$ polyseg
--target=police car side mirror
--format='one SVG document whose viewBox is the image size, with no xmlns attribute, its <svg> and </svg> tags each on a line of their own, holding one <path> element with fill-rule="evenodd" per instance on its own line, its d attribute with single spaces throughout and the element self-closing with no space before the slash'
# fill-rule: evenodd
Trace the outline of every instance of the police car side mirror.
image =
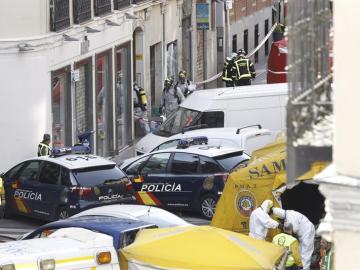
<svg viewBox="0 0 360 270">
<path fill-rule="evenodd" d="M 0 175 L 0 177 L 3 177 L 5 174 L 5 172 L 1 172 Z"/>
</svg>

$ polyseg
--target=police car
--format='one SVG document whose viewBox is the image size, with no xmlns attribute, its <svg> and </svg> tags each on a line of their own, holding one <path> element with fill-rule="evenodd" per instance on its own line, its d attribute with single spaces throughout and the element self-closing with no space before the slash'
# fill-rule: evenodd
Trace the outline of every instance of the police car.
<svg viewBox="0 0 360 270">
<path fill-rule="evenodd" d="M 154 205 L 170 209 L 187 210 L 199 211 L 206 219 L 211 219 L 214 213 L 217 200 L 221 194 L 230 171 L 235 167 L 246 162 L 250 157 L 238 148 L 214 146 L 203 144 L 207 142 L 207 137 L 199 137 L 186 140 L 180 140 L 177 148 L 170 148 L 149 153 L 139 157 L 135 160 L 123 164 L 121 167 L 132 181 L 135 192 L 135 196 L 138 203 L 148 205 Z"/>
<path fill-rule="evenodd" d="M 5 209 L 6 215 L 13 213 L 28 216 L 45 220 L 54 220 L 66 218 L 83 210 L 101 205 L 135 201 L 131 191 L 131 183 L 125 174 L 117 167 L 115 163 L 100 157 L 88 154 L 78 154 L 68 153 L 66 154 L 56 155 L 49 157 L 38 157 L 30 159 L 20 163 L 2 175 L 4 182 L 6 201 Z"/>
</svg>

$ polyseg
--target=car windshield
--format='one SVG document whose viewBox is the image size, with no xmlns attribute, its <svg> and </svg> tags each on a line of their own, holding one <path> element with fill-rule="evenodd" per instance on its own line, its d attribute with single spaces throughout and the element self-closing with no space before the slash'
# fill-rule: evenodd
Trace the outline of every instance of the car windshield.
<svg viewBox="0 0 360 270">
<path fill-rule="evenodd" d="M 199 111 L 191 110 L 186 108 L 180 107 L 179 106 L 178 110 L 171 114 L 161 126 L 157 132 L 155 132 L 156 135 L 163 136 L 169 136 L 180 133 L 181 132 L 183 128 L 191 126 L 194 122 L 200 113 Z"/>
<path fill-rule="evenodd" d="M 241 151 L 240 152 L 236 152 L 229 154 L 221 156 L 215 157 L 215 158 L 221 165 L 225 170 L 229 172 L 230 171 L 235 167 L 242 163 L 243 163 L 247 162 L 250 158 L 248 155 Z"/>
<path fill-rule="evenodd" d="M 84 169 L 74 170 L 73 173 L 76 179 L 81 186 L 92 187 L 106 183 L 112 183 L 118 181 L 122 179 L 127 176 L 119 169 L 119 168 L 114 165 L 113 165 L 108 166 L 94 167 Z"/>
</svg>

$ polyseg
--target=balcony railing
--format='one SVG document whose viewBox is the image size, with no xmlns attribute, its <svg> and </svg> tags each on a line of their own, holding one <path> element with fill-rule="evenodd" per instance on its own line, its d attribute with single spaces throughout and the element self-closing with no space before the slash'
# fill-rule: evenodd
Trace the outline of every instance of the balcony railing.
<svg viewBox="0 0 360 270">
<path fill-rule="evenodd" d="M 111 12 L 111 0 L 94 0 L 94 10 L 95 16 L 100 16 L 107 13 Z"/>
<path fill-rule="evenodd" d="M 51 31 L 58 31 L 66 28 L 70 26 L 69 5 L 69 0 L 51 0 L 50 5 L 50 27 Z"/>
<path fill-rule="evenodd" d="M 114 0 L 114 9 L 117 10 L 121 9 L 125 7 L 130 6 L 131 0 Z"/>
<path fill-rule="evenodd" d="M 91 0 L 73 0 L 73 9 L 74 23 L 81 23 L 83 22 L 91 19 Z"/>
</svg>

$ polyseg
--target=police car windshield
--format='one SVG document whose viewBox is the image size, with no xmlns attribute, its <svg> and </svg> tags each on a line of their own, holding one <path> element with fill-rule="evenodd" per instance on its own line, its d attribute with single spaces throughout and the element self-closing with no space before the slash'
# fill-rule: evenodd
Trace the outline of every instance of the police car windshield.
<svg viewBox="0 0 360 270">
<path fill-rule="evenodd" d="M 221 164 L 221 165 L 225 170 L 229 172 L 230 171 L 235 167 L 242 163 L 244 163 L 250 159 L 250 157 L 246 154 L 241 151 L 217 157 L 214 158 Z"/>
<path fill-rule="evenodd" d="M 181 133 L 183 128 L 191 126 L 193 124 L 197 117 L 200 113 L 199 111 L 192 110 L 181 107 L 179 107 L 178 110 L 171 114 L 161 126 L 159 130 L 160 131 L 155 132 L 156 135 L 163 136 L 169 136 L 180 133 L 180 131 Z"/>
<path fill-rule="evenodd" d="M 115 182 L 120 180 L 126 176 L 121 170 L 114 165 L 113 165 L 108 166 L 94 167 L 84 169 L 74 170 L 73 173 L 80 186 L 92 187 L 103 184 L 111 184 Z"/>
</svg>

